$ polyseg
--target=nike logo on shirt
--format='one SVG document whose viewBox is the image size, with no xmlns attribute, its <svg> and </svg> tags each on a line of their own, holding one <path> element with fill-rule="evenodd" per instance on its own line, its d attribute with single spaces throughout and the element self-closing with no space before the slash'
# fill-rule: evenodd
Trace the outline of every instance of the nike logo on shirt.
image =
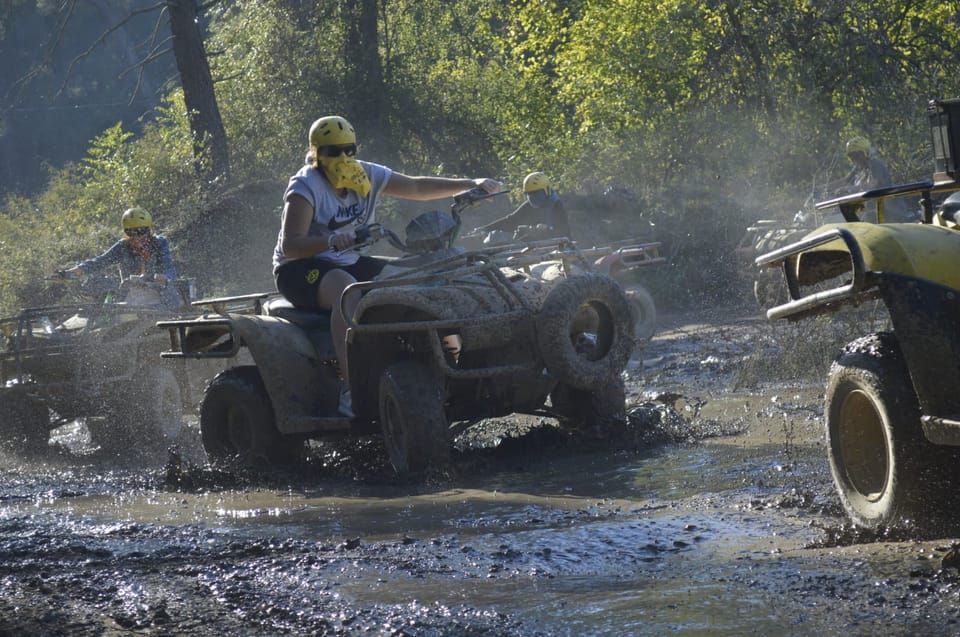
<svg viewBox="0 0 960 637">
<path fill-rule="evenodd" d="M 355 219 L 351 218 L 343 221 L 338 221 L 332 218 L 328 224 L 328 229 L 331 231 L 335 231 L 343 227 L 354 223 Z"/>
</svg>

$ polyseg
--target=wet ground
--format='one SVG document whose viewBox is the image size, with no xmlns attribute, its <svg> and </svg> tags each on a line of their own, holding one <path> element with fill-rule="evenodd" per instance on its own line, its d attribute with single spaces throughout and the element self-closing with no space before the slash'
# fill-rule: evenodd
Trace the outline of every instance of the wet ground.
<svg viewBox="0 0 960 637">
<path fill-rule="evenodd" d="M 192 437 L 171 458 L 105 457 L 84 445 L 82 424 L 58 432 L 48 453 L 35 459 L 0 457 L 0 635 L 482 635 L 947 634 L 960 632 L 960 571 L 943 563 L 955 538 L 859 533 L 847 527 L 829 477 L 822 440 L 822 384 L 831 351 L 864 323 L 839 318 L 802 327 L 768 323 L 746 308 L 714 316 L 663 316 L 663 328 L 627 369 L 632 439 L 618 448 L 561 435 L 550 423 L 534 419 L 488 422 L 483 435 L 462 439 L 453 470 L 400 484 L 392 478 L 377 440 L 311 446 L 309 463 L 295 471 L 247 473 L 206 466 Z"/>
</svg>

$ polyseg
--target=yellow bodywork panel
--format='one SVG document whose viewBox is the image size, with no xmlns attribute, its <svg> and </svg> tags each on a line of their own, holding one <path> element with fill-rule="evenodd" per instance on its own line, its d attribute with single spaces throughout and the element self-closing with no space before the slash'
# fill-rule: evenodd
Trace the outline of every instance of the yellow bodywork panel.
<svg viewBox="0 0 960 637">
<path fill-rule="evenodd" d="M 854 235 L 861 250 L 866 268 L 870 271 L 880 273 L 892 273 L 922 279 L 948 287 L 960 289 L 960 232 L 943 227 L 923 224 L 893 224 L 846 223 L 824 225 L 806 236 L 812 237 L 834 228 L 844 228 Z M 839 239 L 801 253 L 794 264 L 800 281 L 808 283 L 826 278 L 824 270 L 829 270 L 832 277 L 849 268 L 849 258 L 846 244 Z"/>
</svg>

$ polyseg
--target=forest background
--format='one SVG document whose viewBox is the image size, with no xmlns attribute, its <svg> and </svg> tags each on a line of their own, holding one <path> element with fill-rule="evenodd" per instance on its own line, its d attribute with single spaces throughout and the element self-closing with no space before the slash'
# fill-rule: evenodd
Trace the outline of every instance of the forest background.
<svg viewBox="0 0 960 637">
<path fill-rule="evenodd" d="M 960 97 L 960 0 L 212 0 L 4 0 L 0 10 L 0 313 L 40 300 L 44 276 L 103 250 L 119 237 L 119 215 L 127 206 L 145 206 L 172 242 L 180 274 L 196 278 L 202 294 L 238 294 L 272 289 L 270 266 L 286 180 L 302 165 L 310 122 L 322 115 L 340 114 L 355 124 L 363 157 L 406 173 L 500 178 L 512 189 L 511 200 L 477 213 L 476 223 L 504 214 L 521 200 L 520 181 L 531 170 L 545 170 L 569 204 L 574 237 L 589 244 L 630 237 L 660 242 L 668 262 L 647 274 L 659 305 L 681 307 L 732 299 L 743 291 L 734 253 L 746 227 L 758 218 L 790 220 L 822 183 L 849 170 L 842 146 L 851 135 L 865 135 L 889 164 L 897 183 L 929 178 L 933 171 L 927 110 L 928 100 Z M 448 203 L 414 204 L 383 198 L 381 219 L 399 231 L 410 215 Z"/>
</svg>

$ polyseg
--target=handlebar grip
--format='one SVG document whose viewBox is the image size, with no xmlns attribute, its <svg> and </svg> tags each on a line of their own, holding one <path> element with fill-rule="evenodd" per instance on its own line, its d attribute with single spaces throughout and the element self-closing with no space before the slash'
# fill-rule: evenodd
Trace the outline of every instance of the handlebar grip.
<svg viewBox="0 0 960 637">
<path fill-rule="evenodd" d="M 364 243 L 370 240 L 372 234 L 369 226 L 361 226 L 356 228 L 354 235 L 354 240 L 356 244 Z"/>
</svg>

